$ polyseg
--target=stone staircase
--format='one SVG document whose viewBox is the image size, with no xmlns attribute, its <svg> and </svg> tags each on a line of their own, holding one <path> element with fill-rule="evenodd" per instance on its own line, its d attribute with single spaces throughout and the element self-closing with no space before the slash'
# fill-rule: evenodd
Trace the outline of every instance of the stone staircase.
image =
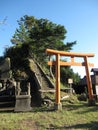
<svg viewBox="0 0 98 130">
<path fill-rule="evenodd" d="M 46 91 L 45 90 L 47 91 L 50 90 L 48 91 L 52 90 L 50 91 L 54 90 L 54 85 L 47 76 L 39 64 L 35 61 L 31 59 L 30 62 L 30 67 L 33 72 L 34 72 L 37 83 L 39 85 L 40 91 L 42 90 Z"/>
<path fill-rule="evenodd" d="M 30 68 L 33 73 L 34 73 L 34 79 L 35 79 L 38 90 L 38 92 L 40 96 L 41 100 L 40 98 L 41 102 L 45 102 L 44 101 L 47 96 L 46 95 L 50 94 L 48 93 L 54 94 L 55 93 L 55 89 L 54 85 L 51 81 L 47 75 L 43 70 L 39 64 L 35 61 L 31 59 L 29 60 L 30 66 Z M 35 98 L 36 100 L 36 97 Z"/>
</svg>

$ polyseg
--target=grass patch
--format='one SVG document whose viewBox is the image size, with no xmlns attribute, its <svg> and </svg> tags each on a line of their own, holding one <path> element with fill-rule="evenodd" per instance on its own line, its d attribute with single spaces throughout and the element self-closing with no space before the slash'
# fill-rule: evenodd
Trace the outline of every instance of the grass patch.
<svg viewBox="0 0 98 130">
<path fill-rule="evenodd" d="M 32 108 L 32 112 L 20 113 L 8 112 L 10 113 L 5 112 L 1 112 L 0 115 L 0 130 L 64 130 L 69 129 L 76 130 L 74 129 L 81 130 L 83 129 L 88 130 L 97 130 L 98 128 L 98 105 L 89 107 L 87 103 L 82 101 L 81 102 L 77 100 L 76 96 L 70 96 L 70 98 L 63 101 L 62 102 L 63 107 L 62 111 L 54 111 L 52 108 L 53 106 L 50 108 L 45 107 L 47 106 L 37 107 Z"/>
</svg>

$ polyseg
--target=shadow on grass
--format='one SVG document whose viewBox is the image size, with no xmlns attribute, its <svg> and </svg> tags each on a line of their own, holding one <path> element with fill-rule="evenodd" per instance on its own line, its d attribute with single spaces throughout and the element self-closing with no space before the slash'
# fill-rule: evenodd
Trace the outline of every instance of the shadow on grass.
<svg viewBox="0 0 98 130">
<path fill-rule="evenodd" d="M 73 104 L 69 103 L 71 104 L 62 104 L 62 110 L 68 110 L 69 111 L 78 109 L 82 107 L 86 107 L 85 106 L 84 104 Z M 52 112 L 53 110 L 53 112 L 58 110 L 55 110 L 55 106 L 50 107 L 44 106 L 40 106 L 42 107 L 34 107 L 32 110 L 32 112 Z"/>
<path fill-rule="evenodd" d="M 91 106 L 87 105 L 86 108 L 88 109 L 84 109 L 82 112 L 81 110 L 81 114 L 87 113 L 90 112 L 97 112 L 98 110 L 98 104 L 94 105 L 96 106 Z"/>
<path fill-rule="evenodd" d="M 34 107 L 31 112 L 54 112 L 55 110 L 55 108 L 53 107 L 49 107 L 44 106 L 40 107 Z"/>
<path fill-rule="evenodd" d="M 79 109 L 80 107 L 81 111 L 80 113 L 82 114 L 88 112 L 94 112 L 98 111 L 98 104 L 97 104 L 93 106 L 89 106 L 87 102 L 83 102 L 83 103 L 74 104 L 68 103 L 70 104 L 65 104 L 63 105 L 63 109 L 70 111 Z M 84 109 L 81 109 L 82 108 Z M 86 109 L 85 110 L 85 108 L 86 108 Z"/>
<path fill-rule="evenodd" d="M 78 104 L 74 103 L 67 103 L 69 104 L 64 104 L 63 107 L 63 109 L 65 109 L 69 111 L 78 109 L 82 107 L 83 108 L 87 107 L 88 105 L 85 103 L 80 103 L 82 104 L 76 103 Z"/>
<path fill-rule="evenodd" d="M 69 126 L 65 126 L 61 127 L 53 126 L 49 128 L 46 128 L 46 130 L 63 130 L 70 129 L 68 130 L 73 129 L 87 129 L 94 130 L 98 130 L 98 122 L 94 122 L 92 121 L 91 123 L 79 124 Z"/>
</svg>

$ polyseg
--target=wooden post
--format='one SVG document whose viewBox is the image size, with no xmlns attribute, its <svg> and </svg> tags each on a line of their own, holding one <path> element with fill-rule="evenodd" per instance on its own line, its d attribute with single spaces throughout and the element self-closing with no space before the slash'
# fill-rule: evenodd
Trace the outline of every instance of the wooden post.
<svg viewBox="0 0 98 130">
<path fill-rule="evenodd" d="M 87 79 L 86 77 L 87 81 L 88 91 L 89 101 L 89 105 L 91 105 L 95 104 L 95 102 L 93 98 L 92 84 L 91 77 L 89 71 L 89 65 L 87 60 L 87 56 L 84 57 L 85 65 L 86 75 Z"/>
<path fill-rule="evenodd" d="M 56 104 L 59 104 L 60 102 L 60 60 L 59 62 L 60 57 L 58 53 L 56 56 Z"/>
<path fill-rule="evenodd" d="M 62 108 L 62 106 L 60 102 L 60 55 L 58 53 L 56 56 L 56 102 L 55 107 L 57 110 L 61 110 Z"/>
</svg>

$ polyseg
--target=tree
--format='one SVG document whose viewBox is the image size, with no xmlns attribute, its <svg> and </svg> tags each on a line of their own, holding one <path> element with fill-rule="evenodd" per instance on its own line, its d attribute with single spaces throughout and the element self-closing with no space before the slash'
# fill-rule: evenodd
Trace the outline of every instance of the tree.
<svg viewBox="0 0 98 130">
<path fill-rule="evenodd" d="M 76 41 L 69 43 L 67 42 L 65 45 L 64 40 L 65 40 L 67 31 L 64 26 L 60 25 L 61 24 L 56 24 L 46 19 L 36 19 L 35 17 L 31 16 L 29 16 L 25 15 L 24 17 L 20 18 L 19 22 L 18 20 L 19 28 L 16 29 L 15 33 L 12 38 L 11 41 L 14 46 L 10 48 L 5 52 L 5 56 L 7 56 L 11 57 L 12 61 L 12 65 L 16 70 L 20 65 L 23 69 L 22 63 L 23 65 L 23 60 L 25 64 L 25 59 L 29 57 L 31 57 L 36 58 L 39 63 L 43 63 L 44 61 L 44 66 L 48 57 L 46 56 L 45 51 L 47 48 L 52 49 L 65 51 L 69 51 L 72 50 L 73 45 L 77 44 L 76 43 Z M 74 72 L 69 68 L 71 67 L 66 67 L 65 66 L 66 70 L 60 72 L 65 74 L 62 74 L 67 76 L 65 77 L 72 77 L 73 74 L 74 76 Z M 62 75 L 61 80 L 63 83 L 64 81 L 63 76 Z M 20 61 L 19 58 L 19 57 L 21 57 Z"/>
<path fill-rule="evenodd" d="M 64 44 L 64 39 L 67 37 L 65 36 L 67 32 L 64 26 L 55 24 L 50 21 L 46 19 L 37 19 L 32 16 L 28 16 L 26 15 L 19 20 L 21 21 L 18 21 L 19 27 L 19 29 L 16 29 L 15 33 L 12 39 L 11 40 L 13 44 L 17 46 L 21 46 L 21 45 L 26 43 L 29 44 L 29 45 L 33 51 L 33 56 L 34 54 L 37 58 L 39 57 L 40 62 L 41 60 L 46 58 L 45 52 L 46 48 L 54 49 L 59 50 L 69 51 L 71 50 L 73 45 L 77 43 L 75 42 L 73 42 Z"/>
<path fill-rule="evenodd" d="M 68 84 L 68 79 L 71 78 L 73 79 L 73 83 L 76 84 L 80 81 L 80 77 L 78 73 L 74 73 L 72 69 L 69 67 L 61 67 L 61 82 L 64 84 Z"/>
</svg>

